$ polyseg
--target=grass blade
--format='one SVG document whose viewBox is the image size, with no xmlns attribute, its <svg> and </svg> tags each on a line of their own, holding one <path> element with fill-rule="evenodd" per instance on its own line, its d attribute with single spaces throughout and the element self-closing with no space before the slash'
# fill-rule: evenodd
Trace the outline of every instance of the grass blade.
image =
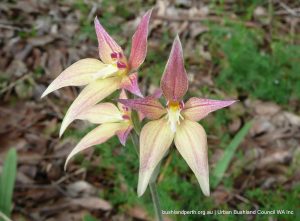
<svg viewBox="0 0 300 221">
<path fill-rule="evenodd" d="M 8 152 L 5 159 L 1 176 L 0 177 L 0 211 L 8 217 L 10 217 L 12 206 L 12 201 L 14 186 L 16 176 L 17 166 L 17 155 L 16 150 L 13 148 L 8 151 Z"/>
<path fill-rule="evenodd" d="M 247 134 L 251 127 L 251 122 L 247 122 L 243 127 L 235 136 L 226 149 L 222 157 L 217 164 L 212 174 L 212 180 L 211 184 L 212 188 L 214 188 L 218 185 L 221 180 L 231 161 L 233 157 L 236 150 Z"/>
</svg>

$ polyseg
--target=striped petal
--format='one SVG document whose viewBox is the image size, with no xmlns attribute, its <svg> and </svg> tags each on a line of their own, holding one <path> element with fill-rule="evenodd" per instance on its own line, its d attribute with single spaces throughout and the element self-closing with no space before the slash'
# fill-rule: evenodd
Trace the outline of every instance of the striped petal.
<svg viewBox="0 0 300 221">
<path fill-rule="evenodd" d="M 129 134 L 133 128 L 129 123 L 128 126 L 123 129 L 120 130 L 116 133 L 119 139 L 120 143 L 124 146 L 126 145 L 126 141 L 128 137 Z"/>
<path fill-rule="evenodd" d="M 105 30 L 100 23 L 97 17 L 96 17 L 94 21 L 95 28 L 98 41 L 99 55 L 101 60 L 105 63 L 109 64 L 114 62 L 112 55 L 113 53 L 118 54 L 120 53 L 122 57 L 123 56 L 124 57 L 123 51 L 122 49 L 112 38 Z"/>
<path fill-rule="evenodd" d="M 136 72 L 129 75 L 130 76 L 125 76 L 122 81 L 121 85 L 121 89 L 122 88 L 140 97 L 144 97 L 143 96 L 139 88 L 138 83 L 138 77 Z"/>
<path fill-rule="evenodd" d="M 81 113 L 87 109 L 88 109 L 99 102 L 119 88 L 120 82 L 120 78 L 118 77 L 110 77 L 112 78 L 108 78 L 95 81 L 86 86 L 72 104 L 68 110 L 63 120 L 60 130 L 60 136 L 61 136 L 70 123 L 76 119 L 78 119 L 78 117 Z"/>
<path fill-rule="evenodd" d="M 188 81 L 187 74 L 185 70 L 184 65 L 183 55 L 181 43 L 179 37 L 177 36 L 174 41 L 173 44 L 169 58 L 165 68 L 164 73 L 161 80 L 161 88 L 165 97 L 168 101 L 181 101 L 183 96 L 184 96 L 188 88 Z"/>
<path fill-rule="evenodd" d="M 162 159 L 169 148 L 172 142 L 174 137 L 174 133 L 170 129 L 167 120 L 163 118 L 155 121 L 151 121 L 145 125 L 142 129 L 140 136 L 140 167 L 139 171 L 138 192 L 138 196 L 142 196 L 146 189 L 152 174 L 155 168 Z"/>
<path fill-rule="evenodd" d="M 43 97 L 52 92 L 63 87 L 68 86 L 80 86 L 85 85 L 93 81 L 94 79 L 94 75 L 99 72 L 106 68 L 106 65 L 104 64 L 100 61 L 96 59 L 88 58 L 77 61 L 73 64 L 62 72 L 48 87 L 41 96 Z"/>
<path fill-rule="evenodd" d="M 207 145 L 207 139 L 205 131 L 202 126 L 195 122 L 194 121 L 184 120 L 178 127 L 176 132 L 174 142 L 175 140 L 175 145 L 179 152 L 187 163 L 196 176 L 204 195 L 209 196 L 210 192 L 209 187 L 209 170 L 208 166 Z"/>
<path fill-rule="evenodd" d="M 97 127 L 90 132 L 81 139 L 81 140 L 75 147 L 68 156 L 64 166 L 65 170 L 71 158 L 78 153 L 92 146 L 104 143 L 105 142 L 109 139 L 116 134 L 117 131 L 124 128 L 124 124 L 122 123 L 106 123 Z"/>
<path fill-rule="evenodd" d="M 238 100 L 230 100 L 226 101 L 218 100 L 204 99 L 200 98 L 192 97 L 186 103 L 182 112 L 183 116 L 188 119 L 195 121 L 199 121 L 205 117 L 210 113 L 219 109 L 229 106 L 237 101 Z"/>
<path fill-rule="evenodd" d="M 147 52 L 147 43 L 148 29 L 150 17 L 151 17 L 152 9 L 151 9 L 144 15 L 135 33 L 132 38 L 132 43 L 130 56 L 129 61 L 129 65 L 131 69 L 136 69 L 144 62 Z"/>
<path fill-rule="evenodd" d="M 154 98 L 149 96 L 149 97 L 144 98 L 132 99 L 119 99 L 118 101 L 128 107 L 134 109 L 139 112 L 140 112 L 146 117 L 153 120 L 153 119 L 157 119 L 161 117 L 165 112 L 166 114 L 166 109 L 161 105 L 159 101 Z"/>
<path fill-rule="evenodd" d="M 92 123 L 97 124 L 107 123 L 118 122 L 123 120 L 122 115 L 122 114 L 119 110 L 114 104 L 110 103 L 100 103 L 89 108 L 85 109 L 78 115 L 77 119 L 86 120 L 87 120 Z"/>
</svg>

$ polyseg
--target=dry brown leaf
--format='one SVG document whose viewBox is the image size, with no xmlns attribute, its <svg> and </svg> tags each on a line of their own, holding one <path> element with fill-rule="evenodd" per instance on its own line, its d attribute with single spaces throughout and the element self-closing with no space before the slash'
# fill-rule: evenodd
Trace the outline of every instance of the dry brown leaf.
<svg viewBox="0 0 300 221">
<path fill-rule="evenodd" d="M 71 203 L 75 205 L 78 205 L 84 208 L 94 210 L 100 209 L 101 210 L 107 211 L 112 209 L 112 208 L 111 204 L 107 201 L 104 200 L 97 197 L 86 197 L 82 198 L 76 199 L 71 199 L 70 202 Z"/>
</svg>

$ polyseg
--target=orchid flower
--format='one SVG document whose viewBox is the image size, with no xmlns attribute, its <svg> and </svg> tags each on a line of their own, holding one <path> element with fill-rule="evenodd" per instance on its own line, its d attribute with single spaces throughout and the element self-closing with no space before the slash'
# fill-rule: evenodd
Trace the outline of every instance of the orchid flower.
<svg viewBox="0 0 300 221">
<path fill-rule="evenodd" d="M 194 173 L 199 183 L 203 193 L 207 196 L 210 194 L 209 185 L 209 175 L 207 149 L 207 140 L 206 133 L 202 126 L 196 122 L 206 117 L 209 113 L 233 104 L 236 100 L 230 100 L 226 101 L 205 99 L 193 97 L 189 99 L 185 104 L 183 101 L 183 97 L 186 93 L 188 89 L 188 78 L 185 70 L 181 43 L 178 36 L 174 40 L 171 52 L 162 77 L 160 85 L 164 96 L 167 102 L 165 107 L 156 99 L 150 96 L 148 97 L 128 100 L 122 99 L 119 102 L 142 113 L 145 117 L 150 119 L 151 121 L 145 124 L 141 131 L 140 138 L 140 162 L 138 188 L 138 195 L 141 196 L 145 191 L 156 167 L 167 152 L 174 140 L 175 146 L 186 162 Z"/>
<path fill-rule="evenodd" d="M 138 87 L 137 74 L 137 70 L 144 61 L 147 53 L 147 43 L 148 27 L 152 9 L 143 16 L 139 25 L 135 33 L 132 38 L 131 52 L 128 61 L 122 49 L 104 29 L 96 17 L 94 21 L 96 33 L 98 41 L 99 56 L 101 60 L 90 58 L 80 60 L 73 64 L 61 73 L 48 87 L 42 95 L 42 97 L 56 90 L 66 86 L 80 86 L 87 85 L 81 92 L 69 108 L 63 120 L 60 131 L 60 137 L 65 130 L 75 119 L 79 119 L 83 112 L 90 108 L 120 88 L 125 89 L 138 96 L 143 97 Z"/>
<path fill-rule="evenodd" d="M 121 144 L 125 146 L 126 141 L 129 134 L 133 127 L 131 119 L 131 110 L 123 104 L 118 103 L 118 107 L 111 103 L 101 103 L 93 106 L 85 110 L 78 115 L 78 119 L 87 120 L 92 123 L 101 124 L 86 135 L 82 139 L 75 147 L 68 156 L 65 165 L 65 170 L 69 161 L 73 156 L 82 151 L 92 146 L 104 143 L 109 139 L 115 135 L 117 135 L 119 139 Z M 120 95 L 120 99 L 127 99 L 126 93 L 123 89 Z"/>
</svg>

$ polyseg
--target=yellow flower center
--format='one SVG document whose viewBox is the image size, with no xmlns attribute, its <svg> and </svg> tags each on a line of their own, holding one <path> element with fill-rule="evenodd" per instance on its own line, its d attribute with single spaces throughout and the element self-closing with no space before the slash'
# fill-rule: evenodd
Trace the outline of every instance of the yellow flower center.
<svg viewBox="0 0 300 221">
<path fill-rule="evenodd" d="M 180 123 L 180 120 L 182 120 L 184 119 L 182 115 L 180 113 L 182 108 L 179 102 L 170 101 L 167 105 L 167 114 L 166 116 L 170 125 L 171 130 L 174 132 L 176 132 L 177 125 L 181 124 Z"/>
</svg>

